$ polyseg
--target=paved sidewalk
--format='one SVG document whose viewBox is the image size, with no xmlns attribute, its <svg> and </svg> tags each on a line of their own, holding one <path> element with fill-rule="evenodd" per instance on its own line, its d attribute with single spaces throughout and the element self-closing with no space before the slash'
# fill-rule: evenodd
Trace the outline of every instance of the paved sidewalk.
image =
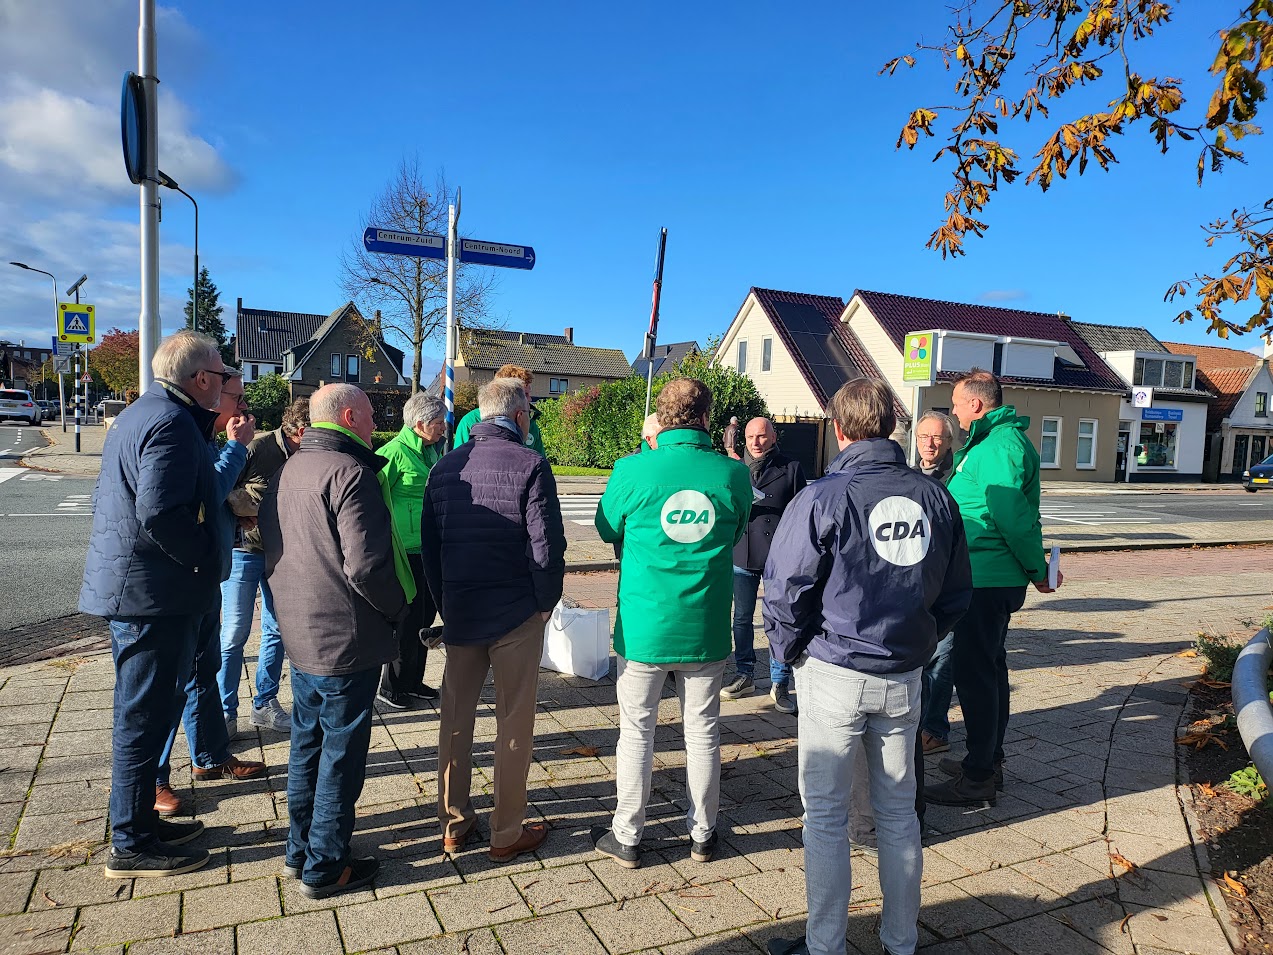
<svg viewBox="0 0 1273 955">
<path fill-rule="evenodd" d="M 777 715 L 760 696 L 723 705 L 722 852 L 711 865 L 690 862 L 684 826 L 683 754 L 675 700 L 663 700 L 651 814 L 641 869 L 624 870 L 592 853 L 586 834 L 612 812 L 617 711 L 613 685 L 542 673 L 531 779 L 531 816 L 548 818 L 553 831 L 539 856 L 510 867 L 491 865 L 482 846 L 445 858 L 435 815 L 437 712 L 383 713 L 374 729 L 367 784 L 359 804 L 356 850 L 377 852 L 386 863 L 375 887 L 341 899 L 310 903 L 279 873 L 286 820 L 286 738 L 257 730 L 235 742 L 236 752 L 270 764 L 267 781 L 192 783 L 184 748 L 174 758 L 174 784 L 209 828 L 199 843 L 214 851 L 206 870 L 170 880 L 106 881 L 101 874 L 109 777 L 112 669 L 108 654 L 98 653 L 0 669 L 0 813 L 13 841 L 0 860 L 0 953 L 109 952 L 331 955 L 375 950 L 402 954 L 646 953 L 756 955 L 768 938 L 803 931 L 804 895 L 796 775 L 795 719 Z M 929 819 L 940 833 L 926 850 L 921 940 L 927 954 L 1229 952 L 1219 918 L 1205 894 L 1178 794 L 1174 737 L 1197 661 L 1177 656 L 1201 629 L 1242 630 L 1269 605 L 1268 549 L 1074 556 L 1061 595 L 1031 595 L 1010 639 L 1015 690 L 1005 792 L 994 810 L 973 813 L 933 806 Z M 878 955 L 879 880 L 873 859 L 854 858 L 850 952 Z M 477 725 L 476 786 L 490 794 L 495 727 L 489 685 Z M 615 575 L 600 573 L 568 577 L 567 592 L 593 606 L 613 603 Z M 433 653 L 427 676 L 436 685 L 444 656 Z"/>
<path fill-rule="evenodd" d="M 75 437 L 73 421 L 68 424 L 68 431 L 63 433 L 60 421 L 48 421 L 41 426 L 41 430 L 51 443 L 48 447 L 34 451 L 23 458 L 22 463 L 31 468 L 68 474 L 96 477 L 100 473 L 102 448 L 107 430 L 99 423 L 81 423 L 81 452 L 75 452 Z"/>
</svg>

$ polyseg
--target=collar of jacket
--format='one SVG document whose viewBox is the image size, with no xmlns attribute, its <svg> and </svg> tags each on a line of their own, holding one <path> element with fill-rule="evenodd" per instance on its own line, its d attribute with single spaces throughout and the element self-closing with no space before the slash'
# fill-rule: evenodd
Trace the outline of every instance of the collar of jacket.
<svg viewBox="0 0 1273 955">
<path fill-rule="evenodd" d="M 851 467 L 857 467 L 867 464 L 894 464 L 905 466 L 905 456 L 900 446 L 890 438 L 872 438 L 855 441 L 838 454 L 827 468 L 827 473 L 845 470 Z"/>
<path fill-rule="evenodd" d="M 500 419 L 486 419 L 474 425 L 470 432 L 470 434 L 474 440 L 496 438 L 506 440 L 523 445 L 525 440 L 515 425 L 511 428 L 500 422 Z"/>
<path fill-rule="evenodd" d="M 288 443 L 286 436 L 282 428 L 280 428 L 272 432 L 278 445 L 282 452 L 285 460 L 291 457 L 293 450 Z"/>
<path fill-rule="evenodd" d="M 404 425 L 397 436 L 397 440 L 418 455 L 423 458 L 426 446 L 420 436 L 411 425 Z"/>
<path fill-rule="evenodd" d="M 915 470 L 925 475 L 939 480 L 944 477 L 950 468 L 954 453 L 953 448 L 948 447 L 931 468 L 926 468 L 921 461 L 916 465 Z"/>
<path fill-rule="evenodd" d="M 310 425 L 302 436 L 299 451 L 311 448 L 341 452 L 350 455 L 377 474 L 386 463 L 385 459 L 378 456 L 357 436 L 340 426 L 327 422 L 317 422 Z"/>
<path fill-rule="evenodd" d="M 712 444 L 710 435 L 702 428 L 689 426 L 674 428 L 662 431 L 657 437 L 657 442 L 659 450 L 675 445 L 689 445 L 702 447 L 711 450 Z"/>
<path fill-rule="evenodd" d="M 151 392 L 185 408 L 193 417 L 200 432 L 206 440 L 212 440 L 214 436 L 213 429 L 218 413 L 203 408 L 187 393 L 177 385 L 165 379 L 155 379 L 151 386 Z"/>
<path fill-rule="evenodd" d="M 964 446 L 965 450 L 980 441 L 994 429 L 1001 426 L 1014 427 L 1023 431 L 1029 429 L 1030 419 L 1025 417 L 1019 417 L 1016 412 L 1015 406 L 1009 405 L 1004 405 L 989 412 L 981 418 L 972 422 L 967 440 Z"/>
</svg>

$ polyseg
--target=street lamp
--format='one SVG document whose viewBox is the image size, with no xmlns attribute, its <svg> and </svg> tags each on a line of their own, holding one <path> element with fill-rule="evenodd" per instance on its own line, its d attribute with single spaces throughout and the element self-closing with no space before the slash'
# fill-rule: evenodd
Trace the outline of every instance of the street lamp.
<svg viewBox="0 0 1273 955">
<path fill-rule="evenodd" d="M 194 209 L 194 282 L 192 288 L 192 329 L 198 332 L 198 313 L 197 309 L 198 301 L 199 265 L 198 244 L 198 224 L 199 214 L 197 201 L 190 194 L 180 187 L 176 180 L 166 174 L 162 170 L 158 170 L 158 181 L 160 185 L 178 191 L 192 202 Z"/>
<path fill-rule="evenodd" d="M 52 281 L 55 328 L 57 327 L 58 301 L 56 287 L 58 283 L 54 275 L 50 272 L 34 268 L 21 262 L 12 261 L 8 264 L 16 267 L 48 276 Z M 60 405 L 59 416 L 64 434 L 67 430 L 64 395 L 63 376 L 59 372 L 59 399 Z"/>
</svg>

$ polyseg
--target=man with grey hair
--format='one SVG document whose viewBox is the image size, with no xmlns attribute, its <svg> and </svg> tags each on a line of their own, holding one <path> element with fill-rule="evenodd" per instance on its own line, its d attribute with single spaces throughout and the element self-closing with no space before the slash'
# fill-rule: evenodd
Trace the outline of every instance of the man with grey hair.
<svg viewBox="0 0 1273 955">
<path fill-rule="evenodd" d="M 391 709 L 407 709 L 412 698 L 430 701 L 438 699 L 438 691 L 424 683 L 428 641 L 438 636 L 432 626 L 438 611 L 424 582 L 420 535 L 423 498 L 430 471 L 441 456 L 439 442 L 445 433 L 445 404 L 438 398 L 418 392 L 406 401 L 402 413 L 403 427 L 397 435 L 376 452 L 386 462 L 379 476 L 388 495 L 395 529 L 404 547 L 418 588 L 415 600 L 411 603 L 404 626 L 399 629 L 399 654 L 396 660 L 385 665 L 377 697 L 381 704 Z"/>
<path fill-rule="evenodd" d="M 207 850 L 184 847 L 204 829 L 203 823 L 161 821 L 155 807 L 155 783 L 161 752 L 179 710 L 174 688 L 191 672 L 201 620 L 218 606 L 220 569 L 227 554 L 208 515 L 224 505 L 208 445 L 227 372 L 215 342 L 205 335 L 184 329 L 163 340 L 151 361 L 155 379 L 147 391 L 120 414 L 105 438 L 99 479 L 94 492 L 94 516 L 79 604 L 80 611 L 104 617 L 110 626 L 115 671 L 110 812 L 112 849 L 104 871 L 108 878 L 166 877 L 202 868 L 210 858 Z"/>
<path fill-rule="evenodd" d="M 481 420 L 470 432 L 471 440 L 440 459 L 432 469 L 423 502 L 421 551 L 428 587 L 445 621 L 446 661 L 441 695 L 438 812 L 443 825 L 443 850 L 457 853 L 476 831 L 476 815 L 470 795 L 475 712 L 488 671 L 494 669 L 497 734 L 494 762 L 494 809 L 490 818 L 490 860 L 504 863 L 539 848 L 547 836 L 546 824 L 525 825 L 527 775 L 532 757 L 538 671 L 546 620 L 563 592 L 566 542 L 556 485 L 548 462 L 524 443 L 530 427 L 529 401 L 519 379 L 495 379 L 478 390 Z"/>
<path fill-rule="evenodd" d="M 351 384 L 331 384 L 317 390 L 310 399 L 310 421 L 297 450 L 271 482 L 259 509 L 260 530 L 282 639 L 291 663 L 293 707 L 287 793 L 290 824 L 283 874 L 301 881 L 300 892 L 314 900 L 353 890 L 373 881 L 379 865 L 375 858 L 354 858 L 350 848 L 356 802 L 363 787 L 380 669 L 398 656 L 397 630 L 415 593 L 415 584 L 394 531 L 387 499 L 376 476 L 385 463 L 370 448 L 375 419 L 367 395 Z"/>
<path fill-rule="evenodd" d="M 955 431 L 950 418 L 946 414 L 931 410 L 922 414 L 916 426 L 916 443 L 919 459 L 917 470 L 926 475 L 943 482 L 951 470 L 955 441 Z"/>
</svg>

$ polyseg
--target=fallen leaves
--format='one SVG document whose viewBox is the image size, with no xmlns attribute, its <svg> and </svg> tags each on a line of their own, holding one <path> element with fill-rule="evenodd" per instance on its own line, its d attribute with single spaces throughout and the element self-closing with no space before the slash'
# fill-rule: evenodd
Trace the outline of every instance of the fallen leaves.
<svg viewBox="0 0 1273 955">
<path fill-rule="evenodd" d="M 597 747 L 580 745 L 572 748 L 564 749 L 560 751 L 560 755 L 578 755 L 588 757 L 595 757 L 599 755 L 599 751 Z"/>
<path fill-rule="evenodd" d="M 1239 898 L 1247 899 L 1248 893 L 1247 888 L 1230 872 L 1224 872 L 1221 879 L 1222 888 L 1226 889 Z"/>
<path fill-rule="evenodd" d="M 1188 648 L 1177 653 L 1175 656 L 1182 658 L 1196 658 L 1198 654 L 1197 650 L 1193 648 Z"/>
<path fill-rule="evenodd" d="M 1128 874 L 1132 874 L 1136 873 L 1138 868 L 1136 864 L 1127 859 L 1116 850 L 1110 852 L 1110 857 L 1111 861 L 1125 870 Z"/>
</svg>

